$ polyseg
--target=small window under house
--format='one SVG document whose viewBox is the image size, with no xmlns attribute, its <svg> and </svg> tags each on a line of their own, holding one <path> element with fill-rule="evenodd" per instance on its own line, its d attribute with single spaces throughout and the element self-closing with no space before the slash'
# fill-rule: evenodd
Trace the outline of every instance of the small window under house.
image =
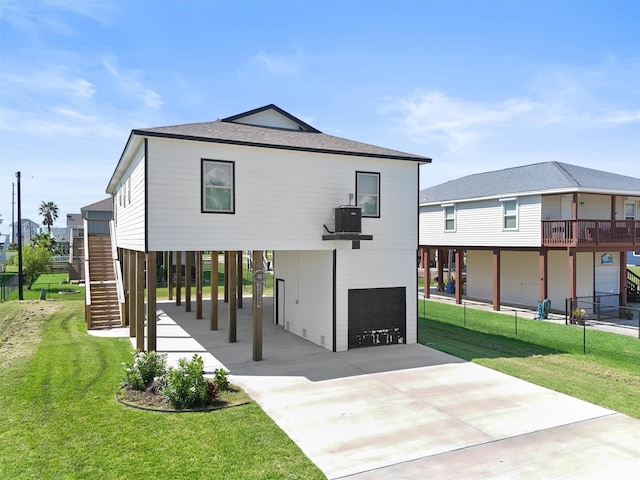
<svg viewBox="0 0 640 480">
<path fill-rule="evenodd" d="M 516 198 L 509 198 L 507 199 L 499 199 L 502 203 L 503 219 L 503 225 L 502 223 L 503 230 L 518 230 L 518 202 Z"/>
</svg>

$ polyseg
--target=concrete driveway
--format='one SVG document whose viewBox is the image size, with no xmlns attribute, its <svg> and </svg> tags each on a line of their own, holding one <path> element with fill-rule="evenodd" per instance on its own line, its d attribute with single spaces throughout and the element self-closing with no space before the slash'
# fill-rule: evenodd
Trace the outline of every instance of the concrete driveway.
<svg viewBox="0 0 640 480">
<path fill-rule="evenodd" d="M 640 479 L 640 421 L 629 417 L 497 372 L 420 345 L 398 345 L 358 349 L 340 353 L 332 353 L 264 321 L 263 361 L 252 362 L 251 306 L 238 312 L 238 343 L 227 344 L 225 308 L 221 303 L 220 331 L 209 331 L 209 320 L 196 320 L 194 315 L 171 303 L 162 303 L 158 331 L 158 351 L 171 352 L 172 358 L 189 357 L 196 351 L 205 357 L 205 369 L 210 371 L 222 365 L 230 371 L 232 381 L 245 389 L 302 450 L 329 478 L 372 479 L 503 479 Z M 270 299 L 265 298 L 264 312 L 270 311 Z M 205 303 L 205 319 L 209 311 Z"/>
</svg>

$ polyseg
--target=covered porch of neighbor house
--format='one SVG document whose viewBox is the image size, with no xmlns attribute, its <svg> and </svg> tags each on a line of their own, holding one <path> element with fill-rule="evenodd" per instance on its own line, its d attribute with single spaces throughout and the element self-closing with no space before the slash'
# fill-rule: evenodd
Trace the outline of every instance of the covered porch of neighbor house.
<svg viewBox="0 0 640 480">
<path fill-rule="evenodd" d="M 461 304 L 465 294 L 464 283 L 468 280 L 467 276 L 472 274 L 465 270 L 465 258 L 468 251 L 491 252 L 491 286 L 493 310 L 499 311 L 503 302 L 501 295 L 501 288 L 503 281 L 503 275 L 501 265 L 502 259 L 506 252 L 528 252 L 537 255 L 537 297 L 539 301 L 549 298 L 549 255 L 551 251 L 565 253 L 568 264 L 566 283 L 567 297 L 575 302 L 578 295 L 578 281 L 579 277 L 577 255 L 587 253 L 592 255 L 591 268 L 595 269 L 596 261 L 596 252 L 602 252 L 606 245 L 584 244 L 579 246 L 527 248 L 487 247 L 467 246 L 449 246 L 445 245 L 433 246 L 423 245 L 418 249 L 422 267 L 432 265 L 435 258 L 435 268 L 439 291 L 445 292 L 444 280 L 448 261 L 454 266 L 455 270 L 453 274 L 453 293 L 456 304 Z M 619 266 L 619 306 L 627 306 L 627 293 L 628 275 L 626 267 L 626 250 L 610 250 L 611 259 L 617 257 Z M 430 285 L 433 277 L 432 268 L 423 268 L 424 285 Z M 425 297 L 429 299 L 430 289 L 425 287 Z M 595 293 L 595 271 L 592 276 L 593 288 Z"/>
</svg>

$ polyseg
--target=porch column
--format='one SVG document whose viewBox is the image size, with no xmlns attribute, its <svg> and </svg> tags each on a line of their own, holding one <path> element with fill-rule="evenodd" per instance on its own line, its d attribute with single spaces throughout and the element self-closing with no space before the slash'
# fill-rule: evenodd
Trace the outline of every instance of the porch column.
<svg viewBox="0 0 640 480">
<path fill-rule="evenodd" d="M 128 307 L 129 331 L 129 335 L 131 338 L 136 337 L 136 328 L 137 328 L 135 303 L 135 252 L 131 250 L 127 250 L 127 259 L 128 297 Z"/>
<path fill-rule="evenodd" d="M 430 298 L 430 284 L 431 280 L 430 267 L 430 256 L 431 248 L 423 248 L 423 256 L 424 278 L 424 294 L 425 298 Z"/>
<path fill-rule="evenodd" d="M 229 290 L 228 309 L 228 341 L 231 343 L 235 343 L 237 339 L 237 307 L 236 303 L 237 299 L 236 290 L 237 282 L 236 263 L 236 251 L 228 251 L 228 261 L 227 266 L 229 270 L 224 273 L 228 273 L 228 286 Z"/>
<path fill-rule="evenodd" d="M 210 293 L 211 302 L 210 329 L 213 330 L 218 330 L 218 275 L 219 265 L 218 250 L 211 250 L 211 295 Z"/>
<path fill-rule="evenodd" d="M 454 255 L 454 261 L 456 265 L 456 272 L 457 274 L 455 280 L 455 294 L 456 304 L 462 304 L 462 284 L 463 262 L 463 257 L 461 249 L 456 249 Z"/>
<path fill-rule="evenodd" d="M 173 300 L 173 275 L 174 271 L 173 262 L 173 251 L 167 251 L 167 278 L 168 296 L 168 300 Z"/>
<path fill-rule="evenodd" d="M 181 286 L 182 278 L 181 280 L 182 274 L 182 251 L 176 251 L 176 302 L 176 306 L 181 306 Z"/>
<path fill-rule="evenodd" d="M 128 267 L 129 263 L 128 258 L 128 250 L 122 249 L 120 251 L 120 258 L 122 262 L 122 273 L 123 291 L 125 304 L 124 304 L 122 312 L 123 317 L 122 321 L 124 326 L 129 326 L 129 307 L 130 303 L 129 292 L 129 274 Z"/>
<path fill-rule="evenodd" d="M 500 269 L 501 271 L 500 264 L 501 260 L 500 255 L 501 253 L 499 249 L 494 249 L 493 252 L 493 310 L 500 311 L 500 286 L 501 282 Z"/>
<path fill-rule="evenodd" d="M 192 256 L 193 252 L 187 251 L 185 254 L 185 312 L 191 312 L 191 278 Z"/>
<path fill-rule="evenodd" d="M 548 249 L 544 247 L 539 250 L 539 301 L 542 302 L 543 300 L 548 298 L 548 283 L 547 279 L 548 269 Z"/>
<path fill-rule="evenodd" d="M 620 287 L 619 304 L 621 306 L 627 306 L 627 292 L 626 285 L 627 281 L 626 256 L 626 252 L 622 251 L 620 254 L 620 259 L 619 263 L 620 265 L 619 270 L 620 276 L 619 283 Z"/>
<path fill-rule="evenodd" d="M 146 352 L 156 351 L 157 347 L 157 319 L 156 296 L 157 277 L 156 260 L 157 256 L 156 252 L 147 252 L 147 267 L 146 273 L 147 297 L 147 347 Z"/>
<path fill-rule="evenodd" d="M 229 302 L 229 273 L 228 275 L 229 269 L 229 251 L 225 251 L 224 254 L 224 302 L 227 303 Z"/>
<path fill-rule="evenodd" d="M 202 270 L 203 272 L 202 264 L 202 252 L 198 250 L 195 254 L 195 264 L 196 286 L 196 319 L 203 319 L 202 306 Z"/>
<path fill-rule="evenodd" d="M 576 248 L 568 248 L 568 262 L 569 284 L 569 297 L 572 301 L 574 306 L 576 301 L 577 281 L 577 273 L 576 252 Z"/>
<path fill-rule="evenodd" d="M 145 257 L 144 252 L 135 252 L 135 306 L 136 340 L 136 348 L 141 351 L 144 351 L 145 323 L 145 311 L 144 298 L 145 288 L 144 283 L 145 277 L 144 273 L 145 267 Z"/>
<path fill-rule="evenodd" d="M 263 252 L 254 250 L 253 253 L 253 301 L 252 305 L 253 309 L 253 360 L 256 361 L 262 360 L 262 349 L 263 339 L 262 322 L 263 318 L 262 311 L 262 296 L 265 277 L 263 263 Z M 262 278 L 256 278 L 256 272 L 261 272 Z"/>
<path fill-rule="evenodd" d="M 237 308 L 243 308 L 243 251 L 238 251 L 237 254 Z"/>
<path fill-rule="evenodd" d="M 574 192 L 572 198 L 572 219 L 571 226 L 572 224 L 571 241 L 572 244 L 577 245 L 578 241 L 578 201 L 579 197 L 577 192 Z"/>
<path fill-rule="evenodd" d="M 444 249 L 440 248 L 437 251 L 438 259 L 437 263 L 438 273 L 438 291 L 444 292 Z"/>
</svg>

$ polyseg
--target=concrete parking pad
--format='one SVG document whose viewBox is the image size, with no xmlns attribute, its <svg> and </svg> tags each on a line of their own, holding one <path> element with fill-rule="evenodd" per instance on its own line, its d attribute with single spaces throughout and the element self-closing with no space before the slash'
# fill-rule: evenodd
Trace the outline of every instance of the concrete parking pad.
<svg viewBox="0 0 640 480">
<path fill-rule="evenodd" d="M 267 413 L 329 478 L 372 479 L 454 478 L 475 479 L 501 478 L 640 479 L 640 421 L 595 405 L 552 391 L 420 345 L 392 345 L 332 353 L 283 330 L 264 319 L 264 360 L 257 362 L 252 361 L 251 310 L 247 308 L 238 311 L 238 343 L 227 343 L 225 304 L 220 304 L 219 331 L 209 331 L 209 320 L 195 320 L 195 314 L 169 303 L 162 303 L 158 332 L 158 350 L 190 357 L 192 352 L 206 355 L 205 369 L 209 372 L 221 365 L 230 370 L 232 381 L 245 389 Z M 265 311 L 269 311 L 269 299 L 265 299 Z M 195 343 L 185 343 L 185 334 Z M 209 308 L 205 303 L 205 319 Z"/>
</svg>

